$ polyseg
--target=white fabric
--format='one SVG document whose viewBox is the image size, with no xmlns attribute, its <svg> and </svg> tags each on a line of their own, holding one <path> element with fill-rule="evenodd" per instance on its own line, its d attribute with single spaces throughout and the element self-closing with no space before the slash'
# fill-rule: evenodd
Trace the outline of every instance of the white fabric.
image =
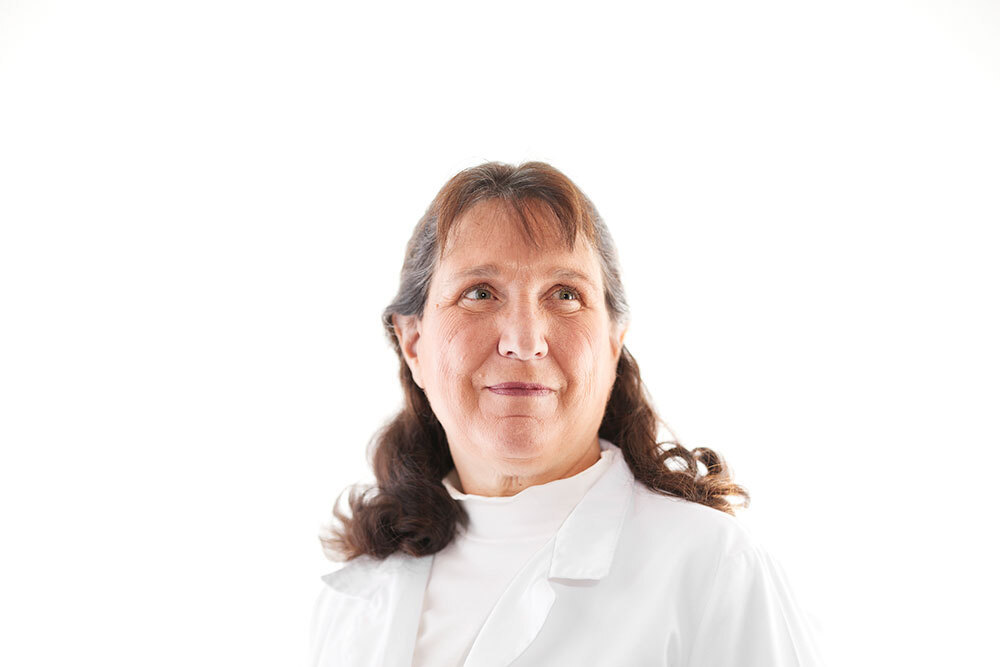
<svg viewBox="0 0 1000 667">
<path fill-rule="evenodd" d="M 520 567 L 550 539 L 575 506 L 621 451 L 602 440 L 600 459 L 583 471 L 570 477 L 530 487 L 510 497 L 488 497 L 462 493 L 455 469 L 442 482 L 451 495 L 461 504 L 469 516 L 469 527 L 443 550 L 434 555 L 424 598 L 413 661 L 413 667 L 439 667 L 445 665 L 460 665 L 494 604 Z"/>
<path fill-rule="evenodd" d="M 465 667 L 580 665 L 612 666 L 663 665 L 673 667 L 787 667 L 821 665 L 810 631 L 779 567 L 734 517 L 696 503 L 657 494 L 636 482 L 619 451 L 550 538 L 526 559 L 492 607 L 461 664 Z M 314 612 L 311 638 L 313 667 L 401 667 L 412 662 L 434 556 L 416 558 L 397 553 L 381 561 L 364 555 L 326 576 Z"/>
</svg>

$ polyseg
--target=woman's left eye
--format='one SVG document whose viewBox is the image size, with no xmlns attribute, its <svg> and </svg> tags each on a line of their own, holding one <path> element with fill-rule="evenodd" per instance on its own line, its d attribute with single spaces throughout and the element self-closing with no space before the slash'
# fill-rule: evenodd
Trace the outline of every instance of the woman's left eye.
<svg viewBox="0 0 1000 667">
<path fill-rule="evenodd" d="M 560 300 L 579 300 L 579 295 L 576 291 L 569 288 L 561 288 L 555 292 L 556 298 Z"/>
<path fill-rule="evenodd" d="M 476 286 L 466 292 L 463 296 L 472 300 L 488 300 L 492 295 L 491 291 L 486 286 Z"/>
</svg>

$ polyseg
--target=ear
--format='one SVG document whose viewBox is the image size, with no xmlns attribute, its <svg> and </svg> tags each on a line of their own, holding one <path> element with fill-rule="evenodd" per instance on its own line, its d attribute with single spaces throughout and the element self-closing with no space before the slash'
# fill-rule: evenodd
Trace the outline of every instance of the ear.
<svg viewBox="0 0 1000 667">
<path fill-rule="evenodd" d="M 420 336 L 420 319 L 415 316 L 392 314 L 392 321 L 396 336 L 400 346 L 404 359 L 409 367 L 415 383 L 422 389 L 424 388 L 418 354 L 418 343 Z"/>
<path fill-rule="evenodd" d="M 626 322 L 616 326 L 613 336 L 612 341 L 614 348 L 615 360 L 617 361 L 623 348 L 625 335 L 630 324 Z"/>
</svg>

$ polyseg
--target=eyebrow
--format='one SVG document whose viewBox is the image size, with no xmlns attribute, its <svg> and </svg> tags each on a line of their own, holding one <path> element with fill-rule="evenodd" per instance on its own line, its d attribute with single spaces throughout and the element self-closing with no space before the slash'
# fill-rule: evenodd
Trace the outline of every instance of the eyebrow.
<svg viewBox="0 0 1000 667">
<path fill-rule="evenodd" d="M 468 268 L 455 272 L 447 282 L 449 284 L 471 278 L 494 278 L 502 273 L 499 267 L 495 264 L 483 264 Z M 567 268 L 559 268 L 551 271 L 549 275 L 557 279 L 576 281 L 584 283 L 594 289 L 597 287 L 589 277 L 575 270 Z"/>
</svg>

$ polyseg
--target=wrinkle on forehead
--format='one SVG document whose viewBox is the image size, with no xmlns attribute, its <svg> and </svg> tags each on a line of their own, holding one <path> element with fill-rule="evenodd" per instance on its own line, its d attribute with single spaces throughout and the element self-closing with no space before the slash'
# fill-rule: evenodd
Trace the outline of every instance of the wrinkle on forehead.
<svg viewBox="0 0 1000 667">
<path fill-rule="evenodd" d="M 458 242 L 458 237 L 471 233 L 481 232 L 485 229 L 513 229 L 519 232 L 524 242 L 538 249 L 560 245 L 571 253 L 576 245 L 577 236 L 575 227 L 559 219 L 549 205 L 542 200 L 532 199 L 512 201 L 494 198 L 478 202 L 465 211 L 452 222 L 447 232 L 447 238 L 441 253 L 442 259 L 448 255 Z M 492 224 L 499 222 L 504 224 Z"/>
</svg>

